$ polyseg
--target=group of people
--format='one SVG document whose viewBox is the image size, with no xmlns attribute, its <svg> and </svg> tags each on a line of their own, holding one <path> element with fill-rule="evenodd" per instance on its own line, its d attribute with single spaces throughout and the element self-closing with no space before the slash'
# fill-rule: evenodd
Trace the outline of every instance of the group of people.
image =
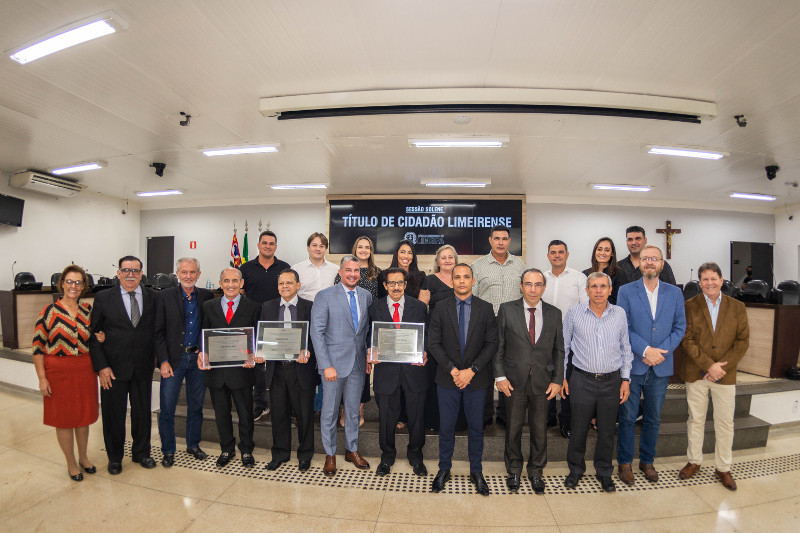
<svg viewBox="0 0 800 533">
<path fill-rule="evenodd" d="M 308 471 L 314 452 L 314 411 L 320 411 L 320 433 L 325 452 L 324 475 L 337 475 L 337 422 L 344 426 L 344 459 L 360 469 L 371 468 L 359 452 L 359 428 L 363 421 L 363 404 L 370 400 L 370 378 L 379 413 L 380 460 L 375 475 L 389 475 L 396 458 L 395 434 L 398 428 L 408 425 L 407 458 L 416 476 L 428 475 L 423 456 L 426 428 L 439 428 L 439 460 L 430 491 L 441 492 L 449 481 L 457 426 L 467 426 L 470 479 L 479 495 L 491 494 L 482 472 L 484 426 L 494 421 L 506 425 L 505 458 L 508 489 L 520 490 L 524 460 L 521 444 L 525 422 L 531 427 L 527 474 L 534 493 L 545 493 L 543 471 L 547 463 L 547 426 L 556 424 L 555 399 L 559 396 L 561 434 L 568 440 L 566 488 L 576 488 L 585 472 L 586 439 L 590 426 L 598 430 L 593 465 L 603 491 L 615 491 L 612 461 L 616 434 L 619 480 L 634 485 L 635 422 L 642 413 L 638 468 L 651 483 L 659 479 L 654 463 L 662 406 L 673 367 L 673 351 L 682 344 L 685 355 L 680 371 L 689 404 L 687 465 L 678 474 L 684 480 L 699 471 L 709 392 L 714 403 L 716 475 L 728 490 L 737 488 L 730 473 L 737 364 L 748 348 L 749 332 L 744 305 L 722 294 L 722 272 L 716 263 L 703 263 L 698 272 L 702 294 L 686 302 L 659 248 L 647 244 L 644 228 L 633 226 L 625 231 L 629 256 L 618 262 L 612 238 L 599 238 L 592 252 L 591 268 L 583 273 L 568 267 L 568 244 L 554 239 L 547 248 L 548 271 L 527 267 L 522 259 L 509 253 L 511 230 L 497 225 L 489 234 L 490 253 L 466 265 L 452 246 L 444 245 L 436 252 L 434 272 L 427 276 L 419 270 L 412 242 L 398 242 L 388 269 L 375 266 L 373 241 L 360 236 L 338 266 L 325 259 L 329 242 L 323 233 L 313 233 L 307 240 L 308 259 L 292 266 L 276 258 L 277 236 L 269 229 L 259 235 L 257 258 L 220 273 L 221 298 L 195 285 L 201 273 L 198 259 L 185 257 L 175 263 L 179 286 L 156 292 L 141 285 L 142 261 L 130 255 L 119 259 L 118 286 L 96 294 L 93 307 L 78 301 L 87 289 L 87 275 L 78 265 L 67 266 L 59 281 L 62 298 L 43 310 L 36 326 L 33 356 L 44 400 L 44 424 L 54 426 L 72 479 L 97 471 L 87 456 L 88 426 L 97 419 L 97 375 L 109 473 L 121 473 L 128 399 L 131 407 L 132 460 L 149 469 L 157 465 L 150 455 L 150 399 L 154 357 L 161 373 L 159 427 L 164 468 L 175 462 L 175 412 L 181 385 L 186 382 L 186 451 L 200 462 L 209 456 L 199 447 L 205 389 L 209 390 L 221 447 L 216 466 L 225 467 L 240 452 L 242 465 L 254 466 L 254 420 L 271 411 L 272 449 L 266 469 L 276 470 L 291 459 L 293 417 L 296 424 L 298 470 Z M 256 327 L 260 321 L 308 321 L 310 342 L 294 361 L 265 361 L 258 357 L 240 367 L 212 368 L 199 348 L 202 329 Z M 368 344 L 373 322 L 425 323 L 424 355 L 421 364 L 378 362 Z M 233 429 L 232 404 L 238 415 L 238 443 Z M 499 397 L 495 414 L 494 389 Z"/>
</svg>

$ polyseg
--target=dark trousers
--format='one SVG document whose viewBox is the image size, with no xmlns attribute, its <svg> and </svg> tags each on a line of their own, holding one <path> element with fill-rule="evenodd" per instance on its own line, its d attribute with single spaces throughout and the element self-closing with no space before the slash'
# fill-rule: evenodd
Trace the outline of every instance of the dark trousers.
<svg viewBox="0 0 800 533">
<path fill-rule="evenodd" d="M 433 430 L 438 433 L 440 421 L 439 420 L 438 389 L 434 381 L 438 366 L 433 358 L 429 357 L 426 365 L 428 377 L 429 386 L 426 393 L 425 404 L 425 428 Z"/>
<path fill-rule="evenodd" d="M 621 379 L 618 374 L 610 379 L 597 381 L 574 370 L 568 380 L 572 415 L 571 435 L 569 441 L 567 455 L 567 463 L 571 473 L 583 474 L 586 470 L 585 457 L 588 428 L 591 418 L 596 417 L 597 430 L 598 434 L 594 454 L 594 467 L 597 475 L 610 476 L 613 472 L 612 460 L 614 451 L 614 443 L 617 417 L 619 409 Z"/>
<path fill-rule="evenodd" d="M 483 415 L 483 420 L 486 425 L 491 424 L 496 412 L 496 418 L 498 422 L 505 423 L 507 419 L 506 412 L 505 395 L 501 393 L 498 396 L 497 408 L 495 412 L 494 397 L 494 392 L 491 388 L 487 391 Z"/>
<path fill-rule="evenodd" d="M 401 376 L 401 382 L 391 394 L 384 394 L 374 393 L 379 412 L 379 443 L 381 450 L 381 461 L 390 465 L 394 464 L 397 453 L 395 445 L 395 434 L 396 424 L 400 420 L 403 400 L 408 418 L 409 444 L 407 450 L 407 457 L 410 464 L 415 465 L 423 462 L 423 455 L 422 451 L 425 441 L 424 421 L 425 415 L 425 400 L 426 392 L 414 392 L 409 390 L 404 376 Z"/>
<path fill-rule="evenodd" d="M 231 389 L 224 385 L 218 388 L 208 387 L 215 412 L 215 418 L 220 440 L 221 451 L 231 453 L 235 451 L 236 440 L 233 433 L 233 425 L 231 412 L 232 402 L 235 406 L 238 418 L 239 443 L 238 447 L 241 453 L 252 453 L 254 446 L 253 437 L 254 431 L 253 402 L 252 391 L 250 387 Z"/>
<path fill-rule="evenodd" d="M 273 461 L 285 461 L 290 458 L 292 437 L 291 424 L 291 416 L 293 412 L 297 422 L 298 443 L 297 458 L 301 461 L 310 461 L 314 454 L 314 420 L 313 415 L 314 389 L 305 390 L 300 387 L 297 378 L 298 363 L 283 365 L 278 361 L 275 367 L 272 385 L 269 391 L 269 395 L 271 406 L 273 444 L 271 450 Z"/>
<path fill-rule="evenodd" d="M 546 438 L 547 420 L 547 407 L 548 401 L 543 390 L 534 390 L 530 375 L 525 386 L 514 389 L 511 393 L 511 397 L 506 399 L 507 430 L 505 444 L 505 459 L 506 469 L 509 474 L 521 475 L 524 460 L 521 447 L 522 433 L 526 417 L 526 411 L 530 432 L 530 445 L 527 469 L 528 476 L 534 476 L 541 477 L 543 470 L 547 463 L 547 442 Z"/>
<path fill-rule="evenodd" d="M 151 420 L 151 399 L 152 377 L 138 378 L 134 375 L 130 380 L 113 379 L 111 388 L 107 390 L 101 387 L 100 392 L 104 442 L 109 462 L 122 462 L 126 432 L 126 420 L 128 399 L 130 399 L 131 434 L 133 439 L 132 450 L 132 456 L 134 463 L 150 456 Z"/>
<path fill-rule="evenodd" d="M 560 426 L 569 429 L 571 422 L 570 397 L 562 398 L 558 395 L 558 403 L 560 403 L 560 411 L 558 414 L 558 422 Z M 556 416 L 556 407 L 557 399 L 555 398 L 549 401 L 548 410 L 548 423 L 555 424 Z M 572 353 L 570 350 L 565 377 L 568 380 L 572 372 L 572 366 L 571 361 Z"/>
<path fill-rule="evenodd" d="M 469 384 L 465 389 L 449 388 L 437 385 L 440 417 L 439 448 L 439 470 L 448 470 L 452 469 L 452 456 L 455 444 L 455 428 L 461 404 L 463 402 L 468 428 L 468 451 L 471 473 L 482 473 L 483 435 L 483 413 L 488 389 L 473 390 Z"/>
<path fill-rule="evenodd" d="M 253 409 L 257 410 L 266 410 L 268 406 L 268 399 L 266 383 L 266 368 L 265 363 L 255 364 L 254 372 L 255 370 L 255 383 L 251 395 L 254 401 Z"/>
</svg>

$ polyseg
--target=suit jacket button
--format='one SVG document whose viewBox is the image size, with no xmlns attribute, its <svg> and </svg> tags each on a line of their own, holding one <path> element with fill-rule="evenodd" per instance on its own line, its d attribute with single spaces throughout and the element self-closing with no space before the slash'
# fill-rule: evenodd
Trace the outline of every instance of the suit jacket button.
<svg viewBox="0 0 800 533">
<path fill-rule="evenodd" d="M 712 349 L 716 349 L 716 346 L 712 346 Z"/>
</svg>

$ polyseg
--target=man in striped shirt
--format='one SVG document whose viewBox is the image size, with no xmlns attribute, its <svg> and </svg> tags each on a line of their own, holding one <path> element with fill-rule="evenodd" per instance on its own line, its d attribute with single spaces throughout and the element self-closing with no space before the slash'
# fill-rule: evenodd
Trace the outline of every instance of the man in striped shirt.
<svg viewBox="0 0 800 533">
<path fill-rule="evenodd" d="M 592 417 L 596 417 L 598 435 L 595 448 L 594 465 L 597 477 L 604 491 L 613 492 L 617 489 L 612 479 L 615 426 L 620 405 L 626 401 L 629 395 L 630 373 L 633 357 L 629 340 L 627 317 L 623 309 L 607 302 L 612 290 L 611 277 L 601 272 L 595 272 L 588 275 L 587 286 L 589 302 L 576 305 L 567 312 L 563 323 L 565 352 L 573 351 L 573 371 L 569 379 L 564 381 L 562 395 L 569 395 L 572 417 L 571 432 L 567 454 L 567 461 L 570 472 L 564 482 L 565 488 L 576 488 L 586 469 L 585 456 L 588 426 Z"/>
</svg>

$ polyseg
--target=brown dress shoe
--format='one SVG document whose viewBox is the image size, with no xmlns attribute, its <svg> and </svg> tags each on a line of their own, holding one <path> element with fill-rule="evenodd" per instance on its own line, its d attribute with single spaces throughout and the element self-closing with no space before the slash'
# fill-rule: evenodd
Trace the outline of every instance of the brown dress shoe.
<svg viewBox="0 0 800 533">
<path fill-rule="evenodd" d="M 355 467 L 361 469 L 369 469 L 370 467 L 369 463 L 364 459 L 360 455 L 358 451 L 351 452 L 347 451 L 345 455 L 345 460 L 354 464 Z"/>
<path fill-rule="evenodd" d="M 696 473 L 700 470 L 700 465 L 691 463 L 692 462 L 688 462 L 680 471 L 678 475 L 679 479 L 689 479 Z"/>
<path fill-rule="evenodd" d="M 639 470 L 644 473 L 647 480 L 651 482 L 658 482 L 658 474 L 655 469 L 653 464 L 649 464 L 639 463 Z"/>
<path fill-rule="evenodd" d="M 730 472 L 721 472 L 715 469 L 715 474 L 721 481 L 724 487 L 729 490 L 734 491 L 737 489 L 737 485 Z"/>
<path fill-rule="evenodd" d="M 324 475 L 331 477 L 336 474 L 336 456 L 326 455 L 325 462 L 323 470 Z"/>
<path fill-rule="evenodd" d="M 618 464 L 618 476 L 621 481 L 628 485 L 634 485 L 635 481 L 634 476 L 632 472 L 631 464 Z"/>
</svg>

